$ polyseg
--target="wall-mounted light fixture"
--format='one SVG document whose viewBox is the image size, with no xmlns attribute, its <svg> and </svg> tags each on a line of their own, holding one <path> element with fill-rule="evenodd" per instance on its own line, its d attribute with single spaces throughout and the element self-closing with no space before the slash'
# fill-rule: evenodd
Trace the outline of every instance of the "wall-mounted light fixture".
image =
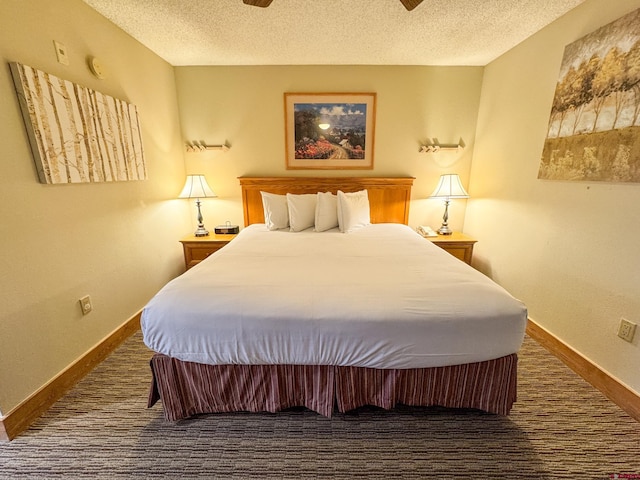
<svg viewBox="0 0 640 480">
<path fill-rule="evenodd" d="M 441 144 L 435 139 L 428 139 L 428 143 L 421 145 L 420 153 L 436 153 L 446 151 L 452 151 L 461 152 L 465 149 L 465 145 L 462 139 L 456 144 Z"/>
<path fill-rule="evenodd" d="M 221 150 L 225 152 L 229 150 L 230 146 L 226 143 L 219 145 L 208 145 L 204 142 L 200 141 L 192 141 L 186 143 L 186 151 L 191 153 L 196 152 L 201 152 L 209 150 Z"/>
<path fill-rule="evenodd" d="M 445 203 L 445 208 L 442 225 L 437 232 L 442 235 L 449 235 L 453 233 L 448 226 L 448 208 L 450 199 L 462 199 L 469 198 L 469 196 L 462 185 L 458 174 L 445 174 L 440 177 L 438 185 L 430 197 L 444 199 Z"/>
</svg>

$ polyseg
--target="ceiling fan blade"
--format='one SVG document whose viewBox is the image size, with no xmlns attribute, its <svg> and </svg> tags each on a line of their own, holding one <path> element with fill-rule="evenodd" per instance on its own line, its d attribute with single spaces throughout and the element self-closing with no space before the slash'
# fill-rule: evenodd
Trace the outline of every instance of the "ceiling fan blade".
<svg viewBox="0 0 640 480">
<path fill-rule="evenodd" d="M 401 2 L 408 11 L 412 10 L 420 4 L 423 0 L 400 0 Z"/>
<path fill-rule="evenodd" d="M 243 3 L 249 5 L 264 8 L 268 7 L 272 2 L 272 0 L 243 0 Z M 424 0 L 400 0 L 401 2 L 408 11 L 412 10 L 420 4 Z"/>
<path fill-rule="evenodd" d="M 268 7 L 272 2 L 272 0 L 243 0 L 243 3 L 249 5 L 264 8 Z"/>
</svg>

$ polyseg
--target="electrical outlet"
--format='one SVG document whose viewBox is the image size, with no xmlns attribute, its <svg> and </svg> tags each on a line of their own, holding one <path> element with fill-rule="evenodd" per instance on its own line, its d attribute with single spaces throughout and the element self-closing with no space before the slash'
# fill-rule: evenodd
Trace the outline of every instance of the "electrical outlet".
<svg viewBox="0 0 640 480">
<path fill-rule="evenodd" d="M 79 300 L 83 315 L 85 315 L 89 314 L 92 310 L 92 306 L 91 299 L 89 295 L 86 295 Z"/>
<path fill-rule="evenodd" d="M 636 324 L 633 323 L 624 318 L 621 318 L 618 331 L 618 336 L 624 340 L 630 342 L 634 341 L 633 340 L 636 328 Z"/>
</svg>

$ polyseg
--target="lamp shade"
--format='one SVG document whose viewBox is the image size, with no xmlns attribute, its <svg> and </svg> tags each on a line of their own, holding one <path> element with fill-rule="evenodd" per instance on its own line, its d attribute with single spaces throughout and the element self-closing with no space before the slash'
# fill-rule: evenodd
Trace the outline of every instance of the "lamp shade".
<svg viewBox="0 0 640 480">
<path fill-rule="evenodd" d="M 443 198 L 447 199 L 456 198 L 469 198 L 469 196 L 462 185 L 458 174 L 445 174 L 440 177 L 438 185 L 432 194 L 430 198 Z"/>
<path fill-rule="evenodd" d="M 212 191 L 205 178 L 204 175 L 199 174 L 195 175 L 187 175 L 185 184 L 178 198 L 201 198 L 214 197 L 218 196 Z"/>
</svg>

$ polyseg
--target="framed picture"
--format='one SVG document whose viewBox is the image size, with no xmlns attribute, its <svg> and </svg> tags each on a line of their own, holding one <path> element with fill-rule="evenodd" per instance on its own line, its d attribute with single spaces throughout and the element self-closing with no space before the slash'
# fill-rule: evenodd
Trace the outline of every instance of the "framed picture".
<svg viewBox="0 0 640 480">
<path fill-rule="evenodd" d="M 375 129 L 376 93 L 285 93 L 286 169 L 373 169 L 373 149 Z"/>
</svg>

